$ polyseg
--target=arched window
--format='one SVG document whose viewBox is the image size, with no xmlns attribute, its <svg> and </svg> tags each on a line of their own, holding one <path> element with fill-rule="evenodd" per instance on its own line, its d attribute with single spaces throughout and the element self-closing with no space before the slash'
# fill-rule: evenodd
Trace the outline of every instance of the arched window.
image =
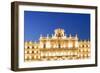
<svg viewBox="0 0 100 73">
<path fill-rule="evenodd" d="M 72 42 L 68 42 L 68 48 L 72 48 L 73 46 Z"/>
<path fill-rule="evenodd" d="M 58 48 L 61 48 L 60 44 L 58 44 Z"/>
<path fill-rule="evenodd" d="M 27 54 L 29 54 L 29 51 L 27 51 Z"/>
<path fill-rule="evenodd" d="M 34 49 L 34 46 L 32 46 L 32 49 Z"/>
<path fill-rule="evenodd" d="M 44 42 L 43 48 L 46 48 L 46 44 Z"/>
<path fill-rule="evenodd" d="M 51 46 L 50 41 L 47 41 L 46 44 L 46 48 L 51 48 Z"/>
<path fill-rule="evenodd" d="M 27 50 L 28 49 L 31 47 L 27 46 Z"/>
</svg>

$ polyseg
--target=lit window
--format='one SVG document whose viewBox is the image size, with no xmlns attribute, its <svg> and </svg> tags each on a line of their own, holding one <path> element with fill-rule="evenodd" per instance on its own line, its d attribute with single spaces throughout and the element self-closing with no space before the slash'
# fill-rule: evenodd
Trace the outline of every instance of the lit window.
<svg viewBox="0 0 100 73">
<path fill-rule="evenodd" d="M 83 57 L 83 54 L 80 54 L 81 57 Z"/>
<path fill-rule="evenodd" d="M 89 43 L 88 46 L 89 47 L 90 47 Z"/>
<path fill-rule="evenodd" d="M 52 53 L 52 56 L 55 56 L 55 53 Z"/>
<path fill-rule="evenodd" d="M 73 46 L 71 42 L 68 43 L 68 48 L 72 48 Z"/>
<path fill-rule="evenodd" d="M 83 45 L 80 45 L 81 48 Z"/>
<path fill-rule="evenodd" d="M 77 56 L 80 57 L 80 54 L 78 52 Z"/>
<path fill-rule="evenodd" d="M 66 53 L 69 55 L 70 55 L 70 52 Z"/>
<path fill-rule="evenodd" d="M 88 53 L 88 56 L 90 56 L 90 53 Z"/>
<path fill-rule="evenodd" d="M 83 52 L 83 49 L 80 49 L 81 52 Z"/>
<path fill-rule="evenodd" d="M 30 44 L 32 44 L 31 40 L 29 43 Z"/>
<path fill-rule="evenodd" d="M 32 52 L 30 49 L 29 53 L 31 54 Z"/>
<path fill-rule="evenodd" d="M 52 53 L 49 52 L 49 56 L 52 56 Z"/>
<path fill-rule="evenodd" d="M 73 52 L 71 52 L 70 55 L 73 55 Z"/>
<path fill-rule="evenodd" d="M 35 54 L 34 56 L 35 60 L 37 57 Z"/>
<path fill-rule="evenodd" d="M 25 46 L 25 50 L 26 49 L 29 47 Z"/>
<path fill-rule="evenodd" d="M 30 49 L 32 49 L 32 46 L 29 46 Z"/>
<path fill-rule="evenodd" d="M 35 50 L 37 47 L 38 46 L 34 46 Z"/>
<path fill-rule="evenodd" d="M 50 42 L 47 41 L 46 44 L 46 48 L 51 48 L 51 46 Z"/>
<path fill-rule="evenodd" d="M 88 52 L 90 52 L 90 48 L 88 48 Z"/>
<path fill-rule="evenodd" d="M 44 56 L 43 52 L 42 54 L 41 52 L 41 56 Z"/>
<path fill-rule="evenodd" d="M 66 48 L 66 45 L 64 43 L 63 48 Z"/>
<path fill-rule="evenodd" d="M 74 51 L 74 55 L 77 55 L 79 53 L 75 52 Z"/>
<path fill-rule="evenodd" d="M 56 55 L 59 56 L 59 52 L 56 52 Z"/>
<path fill-rule="evenodd" d="M 27 54 L 27 51 L 25 51 L 25 54 Z"/>
<path fill-rule="evenodd" d="M 38 59 L 40 59 L 40 56 L 38 56 Z"/>
<path fill-rule="evenodd" d="M 64 52 L 66 53 L 67 56 L 68 54 L 68 52 Z"/>
<path fill-rule="evenodd" d="M 63 52 L 61 52 L 60 55 L 63 56 Z"/>
<path fill-rule="evenodd" d="M 27 59 L 27 56 L 25 56 L 25 59 Z"/>
<path fill-rule="evenodd" d="M 56 48 L 56 45 L 52 46 L 55 48 Z"/>
<path fill-rule="evenodd" d="M 41 42 L 40 41 L 40 46 L 38 47 L 43 48 L 44 46 L 42 42 Z"/>
<path fill-rule="evenodd" d="M 45 53 L 45 56 L 48 56 L 48 53 Z"/>
<path fill-rule="evenodd" d="M 34 53 L 37 53 L 36 49 L 35 51 L 34 49 Z"/>
<path fill-rule="evenodd" d="M 32 56 L 29 56 L 29 59 L 32 59 Z"/>
<path fill-rule="evenodd" d="M 87 57 L 87 54 L 84 54 L 85 57 Z"/>
<path fill-rule="evenodd" d="M 64 53 L 63 51 L 63 55 L 66 55 L 65 51 Z"/>
<path fill-rule="evenodd" d="M 86 48 L 84 49 L 85 53 L 88 49 Z"/>
<path fill-rule="evenodd" d="M 75 48 L 78 48 L 78 42 L 76 40 L 75 44 Z"/>
<path fill-rule="evenodd" d="M 56 44 L 56 48 L 59 48 L 58 44 L 57 46 Z"/>
<path fill-rule="evenodd" d="M 86 45 L 83 46 L 86 47 Z"/>
<path fill-rule="evenodd" d="M 63 48 L 63 45 L 59 46 L 62 48 Z"/>
</svg>

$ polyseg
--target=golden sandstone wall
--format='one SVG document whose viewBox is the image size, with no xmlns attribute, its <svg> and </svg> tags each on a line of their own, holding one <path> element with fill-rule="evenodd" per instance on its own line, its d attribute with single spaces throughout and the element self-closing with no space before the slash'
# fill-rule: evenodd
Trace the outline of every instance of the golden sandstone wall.
<svg viewBox="0 0 100 73">
<path fill-rule="evenodd" d="M 55 32 L 55 34 L 50 37 L 47 35 L 47 37 L 42 37 L 42 36 L 40 37 L 39 42 L 30 42 L 32 41 L 28 42 L 25 42 L 24 46 L 25 46 L 24 60 L 27 61 L 37 61 L 48 60 L 46 61 L 55 60 L 70 60 L 75 59 L 73 60 L 78 59 L 86 59 L 90 58 L 90 50 L 91 52 L 90 47 L 90 41 L 85 41 L 87 40 L 81 41 L 80 42 L 77 36 L 77 35 L 73 37 L 70 35 L 69 36 L 69 37 L 65 35 L 64 30 L 62 29 L 56 29 Z"/>
<path fill-rule="evenodd" d="M 32 42 L 25 42 L 25 46 L 27 46 L 25 49 L 25 61 L 29 61 L 42 60 L 60 60 L 75 59 L 86 59 L 90 57 L 90 50 L 91 52 L 90 47 L 90 42 L 88 41 L 79 41 L 79 47 L 77 48 L 38 48 L 38 44 L 35 44 L 35 47 L 33 47 L 34 43 Z"/>
</svg>

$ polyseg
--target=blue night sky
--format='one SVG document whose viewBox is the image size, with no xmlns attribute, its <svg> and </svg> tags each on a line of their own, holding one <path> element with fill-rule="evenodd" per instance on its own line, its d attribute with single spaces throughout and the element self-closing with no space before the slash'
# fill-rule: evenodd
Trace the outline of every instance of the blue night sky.
<svg viewBox="0 0 100 73">
<path fill-rule="evenodd" d="M 45 36 L 48 34 L 51 36 L 53 33 L 54 35 L 54 30 L 57 28 L 61 28 L 65 30 L 65 32 L 69 37 L 69 34 L 72 34 L 73 37 L 75 34 L 78 34 L 79 39 L 82 40 L 90 40 L 90 14 L 86 14 L 72 13 L 66 13 L 50 12 L 46 12 L 30 11 L 24 11 L 24 41 L 38 41 L 41 33 L 44 37 Z"/>
</svg>

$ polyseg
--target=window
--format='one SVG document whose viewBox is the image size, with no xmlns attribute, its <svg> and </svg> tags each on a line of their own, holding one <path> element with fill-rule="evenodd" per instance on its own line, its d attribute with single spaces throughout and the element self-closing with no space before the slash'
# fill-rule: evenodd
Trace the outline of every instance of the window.
<svg viewBox="0 0 100 73">
<path fill-rule="evenodd" d="M 51 48 L 51 45 L 49 41 L 47 41 L 46 44 L 46 48 Z"/>
<path fill-rule="evenodd" d="M 72 48 L 73 46 L 72 42 L 69 42 L 68 44 L 68 48 Z"/>
</svg>

